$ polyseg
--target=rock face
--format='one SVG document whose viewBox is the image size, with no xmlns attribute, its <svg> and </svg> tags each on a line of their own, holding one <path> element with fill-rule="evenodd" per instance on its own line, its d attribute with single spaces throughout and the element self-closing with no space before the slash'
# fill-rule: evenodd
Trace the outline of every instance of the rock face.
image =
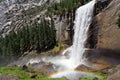
<svg viewBox="0 0 120 80">
<path fill-rule="evenodd" d="M 74 22 L 73 24 L 75 16 L 75 11 L 71 11 L 73 12 L 66 13 L 62 15 L 56 17 L 56 20 L 54 20 L 55 24 L 56 31 L 57 41 L 59 41 L 61 44 L 61 42 L 65 42 L 69 40 L 70 41 L 72 39 L 73 35 L 73 28 Z"/>
<path fill-rule="evenodd" d="M 96 27 L 98 27 L 98 41 L 96 46 L 98 47 L 96 48 L 102 48 L 116 50 L 120 50 L 120 29 L 117 25 L 116 22 L 118 17 L 118 13 L 120 5 L 120 0 L 113 0 L 108 6 L 107 8 L 106 8 L 100 13 L 96 16 L 96 20 L 97 24 Z"/>
<path fill-rule="evenodd" d="M 107 79 L 108 80 L 120 80 L 120 65 L 117 66 L 117 67 L 109 70 L 109 75 Z"/>
<path fill-rule="evenodd" d="M 33 19 L 39 16 L 39 14 L 38 16 L 39 12 L 38 10 L 38 14 L 33 15 L 33 14 L 29 16 L 24 13 L 23 12 L 27 10 L 31 10 L 29 9 L 37 7 L 39 6 L 39 7 L 46 4 L 46 5 L 50 5 L 52 3 L 56 2 L 60 2 L 60 0 L 0 0 L 0 32 L 1 30 L 0 34 L 4 35 L 3 36 L 10 33 L 10 32 L 14 30 L 15 31 L 19 29 L 23 26 L 22 24 L 26 22 L 29 24 L 28 22 Z M 42 10 L 40 14 L 41 16 L 42 14 Z"/>
</svg>

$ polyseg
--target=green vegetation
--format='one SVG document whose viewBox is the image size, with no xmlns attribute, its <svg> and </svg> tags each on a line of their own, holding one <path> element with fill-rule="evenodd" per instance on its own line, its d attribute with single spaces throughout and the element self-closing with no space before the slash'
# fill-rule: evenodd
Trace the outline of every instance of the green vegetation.
<svg viewBox="0 0 120 80">
<path fill-rule="evenodd" d="M 55 46 L 53 50 L 56 52 L 59 52 L 64 46 L 64 44 L 59 44 Z"/>
<path fill-rule="evenodd" d="M 61 0 L 60 3 L 54 3 L 50 6 L 52 7 L 48 7 L 48 13 L 61 14 L 65 13 L 66 12 L 72 12 L 70 11 L 74 10 L 80 6 L 85 4 L 90 1 L 92 0 Z"/>
<path fill-rule="evenodd" d="M 60 45 L 54 47 L 55 52 L 59 52 L 61 48 Z"/>
<path fill-rule="evenodd" d="M 33 72 L 35 71 L 29 72 L 27 72 L 21 69 L 23 68 L 20 67 L 3 67 L 5 68 L 0 68 L 0 73 L 2 74 L 6 74 L 15 75 L 21 80 L 68 80 L 66 78 L 54 79 L 45 77 L 45 76 L 39 73 Z M 31 73 L 36 74 L 36 77 L 35 78 L 31 78 L 29 74 Z"/>
<path fill-rule="evenodd" d="M 33 25 L 24 27 L 16 32 L 11 32 L 10 34 L 0 38 L 0 52 L 2 55 L 3 56 L 16 56 L 20 55 L 19 56 L 23 54 L 25 51 L 32 50 L 36 50 L 40 52 L 43 51 L 53 48 L 56 43 L 56 35 L 53 22 L 51 19 L 51 22 L 50 22 L 43 20 L 42 21 L 40 24 L 36 22 Z"/>
<path fill-rule="evenodd" d="M 106 80 L 106 79 L 108 75 L 108 74 L 100 72 L 101 71 L 98 71 L 94 73 L 98 76 L 99 76 L 100 80 Z"/>
</svg>

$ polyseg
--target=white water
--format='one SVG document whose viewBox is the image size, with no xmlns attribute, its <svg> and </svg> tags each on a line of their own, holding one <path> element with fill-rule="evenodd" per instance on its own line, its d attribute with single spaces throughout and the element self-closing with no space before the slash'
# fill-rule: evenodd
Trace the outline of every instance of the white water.
<svg viewBox="0 0 120 80">
<path fill-rule="evenodd" d="M 89 27 L 90 26 L 93 15 L 93 11 L 95 2 L 95 0 L 92 1 L 85 5 L 80 7 L 77 9 L 74 23 L 74 33 L 75 31 L 74 35 L 73 44 L 72 46 L 68 48 L 64 51 L 62 56 L 53 57 L 45 58 L 42 60 L 45 62 L 50 62 L 54 64 L 54 69 L 56 69 L 60 71 L 63 70 L 74 70 L 77 66 L 81 64 L 85 64 L 84 62 L 84 58 L 83 60 L 84 56 L 83 55 L 85 51 L 85 43 L 87 38 L 87 34 Z M 67 54 L 70 56 L 68 57 L 64 56 Z"/>
<path fill-rule="evenodd" d="M 85 45 L 87 37 L 88 30 L 92 20 L 94 7 L 95 1 L 95 0 L 92 1 L 88 3 L 89 4 L 84 5 L 81 7 L 80 7 L 77 9 L 74 23 L 74 32 L 75 32 L 74 34 L 73 45 L 64 51 L 63 54 L 64 55 L 67 53 L 69 53 L 69 57 L 71 58 L 68 59 L 69 65 L 70 66 L 72 67 L 69 67 L 73 69 L 76 68 L 78 65 L 83 64 L 84 64 L 84 55 L 83 55 L 85 51 Z M 68 64 L 68 63 L 66 64 L 67 66 Z"/>
<path fill-rule="evenodd" d="M 73 60 L 74 65 L 84 64 L 83 58 L 85 57 L 83 55 L 85 51 L 85 45 L 87 37 L 88 30 L 92 20 L 94 7 L 95 1 L 96 0 L 94 0 L 92 1 L 87 4 L 83 6 L 78 8 L 76 12 L 76 15 L 74 23 L 75 23 L 74 28 L 74 32 L 75 32 L 73 41 L 73 45 L 69 48 L 63 53 L 64 55 L 66 52 L 66 51 L 71 50 L 70 53 L 70 58 L 72 62 Z"/>
</svg>

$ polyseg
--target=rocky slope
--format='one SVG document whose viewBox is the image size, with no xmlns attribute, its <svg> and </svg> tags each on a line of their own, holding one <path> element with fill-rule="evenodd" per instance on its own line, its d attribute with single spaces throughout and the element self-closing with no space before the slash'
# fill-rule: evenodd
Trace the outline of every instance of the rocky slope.
<svg viewBox="0 0 120 80">
<path fill-rule="evenodd" d="M 93 34 L 93 35 L 89 37 L 93 40 L 87 41 L 92 44 L 93 43 L 92 47 L 97 48 L 94 52 L 94 49 L 90 56 L 89 57 L 92 55 L 92 56 L 95 56 L 95 58 L 97 58 L 97 60 L 100 60 L 97 56 L 101 57 L 99 56 L 102 55 L 103 55 L 102 58 L 108 59 L 104 57 L 109 57 L 111 59 L 117 59 L 117 61 L 115 61 L 109 60 L 109 61 L 114 63 L 119 62 L 116 64 L 120 64 L 119 61 L 120 63 L 120 58 L 116 58 L 119 57 L 120 51 L 120 29 L 118 25 L 116 23 L 118 19 L 118 14 L 120 10 L 120 0 L 112 0 L 109 5 L 105 8 L 98 14 L 95 17 L 93 21 L 92 27 L 90 29 Z M 118 80 L 120 79 L 119 74 L 120 76 L 120 70 L 119 72 L 120 67 L 119 65 L 116 67 L 112 67 L 114 68 L 109 69 L 108 73 L 108 77 L 107 80 Z M 98 52 L 97 50 L 97 49 L 100 50 Z M 94 57 L 91 57 L 92 60 L 93 58 Z M 96 53 L 96 57 L 95 54 L 93 54 Z M 105 59 L 100 59 L 103 60 Z M 106 61 L 108 60 L 104 60 Z"/>
<path fill-rule="evenodd" d="M 48 6 L 52 5 L 51 4 L 55 2 L 59 3 L 61 1 L 59 0 L 1 0 L 0 3 L 0 34 L 2 34 L 2 36 L 3 36 L 10 33 L 10 32 L 15 31 L 19 29 L 25 25 L 28 24 L 32 24 L 36 19 L 39 23 L 41 21 L 39 20 L 43 18 L 43 17 L 47 20 L 51 20 L 49 16 L 45 14 L 46 12 L 46 8 L 44 7 Z M 65 41 L 70 40 L 70 38 L 72 35 L 72 30 L 73 32 L 72 28 L 75 14 L 74 15 L 75 11 L 72 12 L 68 13 L 65 13 L 61 15 L 54 15 L 54 14 L 52 15 L 54 20 L 56 31 L 56 40 L 60 42 L 64 42 Z"/>
<path fill-rule="evenodd" d="M 94 24 L 96 24 L 96 27 L 98 27 L 98 34 L 97 39 L 98 37 L 97 48 L 111 49 L 114 50 L 120 50 L 120 34 L 119 36 L 120 32 L 120 29 L 116 23 L 118 18 L 118 14 L 120 6 L 120 0 L 113 0 L 108 6 L 107 8 L 106 8 L 100 13 L 96 16 L 96 22 L 98 22 Z"/>
<path fill-rule="evenodd" d="M 4 35 L 9 33 L 10 32 L 14 30 L 15 31 L 20 28 L 26 23 L 29 23 L 31 19 L 32 20 L 36 20 L 34 19 L 39 18 L 39 16 L 43 14 L 44 14 L 44 10 L 43 8 L 40 12 L 40 9 L 44 7 L 41 7 L 42 6 L 46 5 L 48 6 L 52 3 L 56 2 L 60 2 L 60 0 L 0 0 L 0 30 L 2 35 L 4 36 Z M 29 11 L 35 10 L 33 11 L 34 13 L 37 6 L 38 10 L 38 14 L 26 16 L 27 15 L 23 12 L 26 11 L 27 13 L 27 10 L 29 14 L 31 12 Z M 39 13 L 40 15 L 38 15 Z M 43 12 L 42 11 L 43 9 Z"/>
</svg>

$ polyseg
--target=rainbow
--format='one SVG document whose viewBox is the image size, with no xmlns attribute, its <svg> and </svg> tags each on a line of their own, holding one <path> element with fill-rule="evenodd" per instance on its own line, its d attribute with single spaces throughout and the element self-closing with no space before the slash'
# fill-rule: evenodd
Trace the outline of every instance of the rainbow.
<svg viewBox="0 0 120 80">
<path fill-rule="evenodd" d="M 87 76 L 94 77 L 98 77 L 98 76 L 91 72 L 84 71 L 76 70 L 68 70 L 66 71 L 62 71 L 54 73 L 48 76 L 48 78 L 60 78 L 65 77 L 69 79 L 73 78 L 78 78 L 79 80 L 80 77 Z M 72 76 L 71 77 L 71 75 L 72 75 Z M 77 74 L 77 77 L 76 76 Z"/>
</svg>

